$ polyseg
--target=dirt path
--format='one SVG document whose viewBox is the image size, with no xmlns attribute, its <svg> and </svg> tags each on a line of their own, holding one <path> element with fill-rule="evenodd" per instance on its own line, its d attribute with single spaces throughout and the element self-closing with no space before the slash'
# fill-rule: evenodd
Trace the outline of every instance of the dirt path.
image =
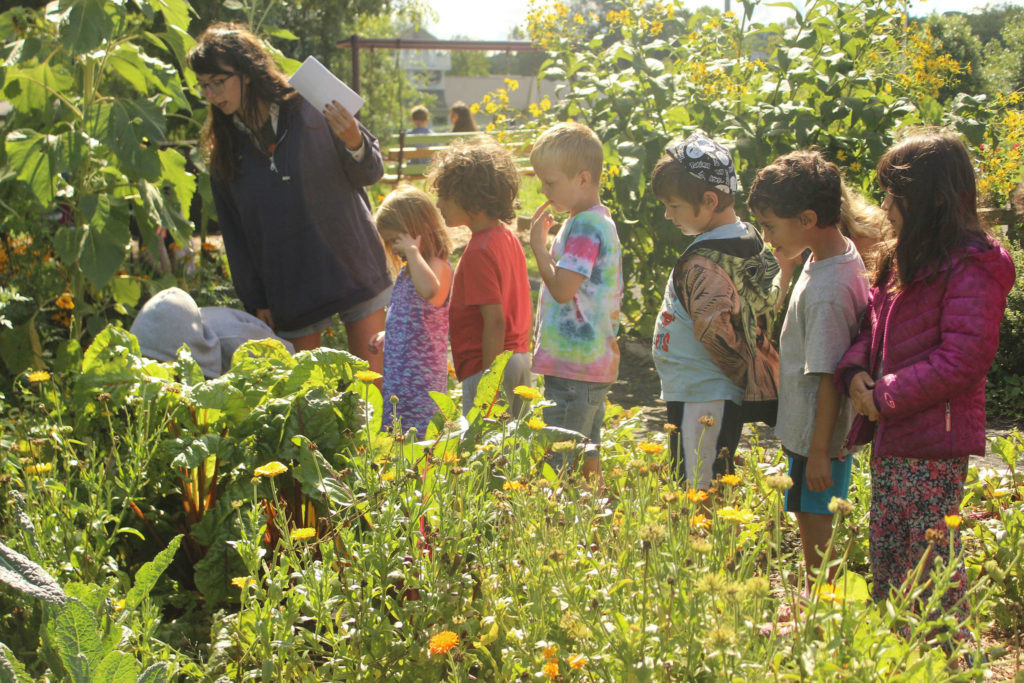
<svg viewBox="0 0 1024 683">
<path fill-rule="evenodd" d="M 665 403 L 660 399 L 660 381 L 653 362 L 649 341 L 624 336 L 620 341 L 621 357 L 619 379 L 612 387 L 609 397 L 611 401 L 629 408 L 641 406 L 648 431 L 655 433 L 661 432 L 667 416 Z M 980 468 L 987 467 L 1005 471 L 1006 466 L 1002 459 L 989 452 L 982 458 L 972 458 L 972 464 Z M 992 421 L 987 430 L 988 437 L 1007 436 L 1016 428 L 1012 423 Z M 768 450 L 777 448 L 779 444 L 770 428 L 759 424 L 758 435 L 760 443 Z M 750 426 L 746 424 L 740 448 L 744 448 L 751 434 Z M 1023 428 L 1017 424 L 1016 429 Z"/>
</svg>

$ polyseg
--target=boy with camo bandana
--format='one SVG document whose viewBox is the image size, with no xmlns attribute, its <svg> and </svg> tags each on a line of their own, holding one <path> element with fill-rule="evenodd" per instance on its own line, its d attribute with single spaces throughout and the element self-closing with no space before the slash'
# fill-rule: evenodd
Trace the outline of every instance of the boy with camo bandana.
<svg viewBox="0 0 1024 683">
<path fill-rule="evenodd" d="M 778 355 L 769 342 L 765 322 L 779 296 L 779 265 L 754 226 L 740 221 L 734 209 L 737 177 L 729 150 L 699 131 L 685 139 L 671 142 L 652 172 L 652 191 L 666 207 L 666 215 L 684 234 L 694 238 L 677 262 L 668 281 L 653 340 L 653 354 L 662 385 L 662 399 L 667 402 L 672 459 L 678 479 L 697 489 L 708 489 L 714 477 L 731 472 L 743 422 L 751 420 L 742 406 L 777 405 Z"/>
</svg>

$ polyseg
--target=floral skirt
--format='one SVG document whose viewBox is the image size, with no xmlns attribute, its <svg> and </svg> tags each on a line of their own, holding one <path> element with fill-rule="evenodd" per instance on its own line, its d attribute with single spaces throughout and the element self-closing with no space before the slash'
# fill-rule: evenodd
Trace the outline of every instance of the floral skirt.
<svg viewBox="0 0 1024 683">
<path fill-rule="evenodd" d="M 873 598 L 877 601 L 885 600 L 893 589 L 897 591 L 933 543 L 932 557 L 937 553 L 948 559 L 949 547 L 958 557 L 961 550 L 960 528 L 946 528 L 945 515 L 958 515 L 967 471 L 967 457 L 939 460 L 932 460 L 892 457 L 875 457 L 871 456 L 872 500 L 870 512 L 870 561 L 874 581 Z M 966 617 L 969 609 L 966 599 L 967 581 L 965 565 L 961 557 L 950 588 L 942 598 L 942 608 L 948 613 L 955 611 L 960 617 Z M 922 574 L 922 581 L 926 581 L 932 565 L 930 556 Z M 921 598 L 927 600 L 927 592 Z"/>
</svg>

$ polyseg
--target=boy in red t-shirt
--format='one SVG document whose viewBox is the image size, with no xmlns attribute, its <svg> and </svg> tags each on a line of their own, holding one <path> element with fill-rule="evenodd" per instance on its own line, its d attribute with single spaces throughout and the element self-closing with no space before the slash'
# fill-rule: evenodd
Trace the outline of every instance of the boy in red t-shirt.
<svg viewBox="0 0 1024 683">
<path fill-rule="evenodd" d="M 471 409 L 482 372 L 505 350 L 514 351 L 505 369 L 503 384 L 514 416 L 519 414 L 522 402 L 513 392 L 515 386 L 531 384 L 529 338 L 532 307 L 525 255 L 518 238 L 505 224 L 516 219 L 514 207 L 519 187 L 519 176 L 513 158 L 506 148 L 491 140 L 467 142 L 457 141 L 435 157 L 429 183 L 438 195 L 437 205 L 449 227 L 468 226 L 473 234 L 455 270 L 449 314 L 451 347 L 456 376 L 462 382 L 464 414 Z"/>
</svg>

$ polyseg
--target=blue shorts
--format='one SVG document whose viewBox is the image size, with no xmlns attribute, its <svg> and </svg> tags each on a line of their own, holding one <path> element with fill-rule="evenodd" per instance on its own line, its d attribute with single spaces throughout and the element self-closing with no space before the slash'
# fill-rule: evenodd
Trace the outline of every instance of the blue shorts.
<svg viewBox="0 0 1024 683">
<path fill-rule="evenodd" d="M 543 419 L 547 424 L 580 433 L 594 446 L 599 446 L 601 429 L 605 413 L 605 400 L 611 384 L 568 379 L 549 375 L 544 375 L 544 397 L 556 404 L 543 408 Z M 566 465 L 564 452 L 550 454 L 548 461 L 556 471 L 563 469 Z M 598 457 L 599 451 L 596 447 L 586 450 L 586 457 Z"/>
<path fill-rule="evenodd" d="M 808 459 L 783 447 L 784 452 L 789 458 L 789 473 L 794 485 L 786 492 L 785 501 L 786 512 L 800 513 L 831 514 L 828 507 L 833 497 L 844 499 L 848 498 L 853 460 L 853 456 L 849 455 L 842 459 L 835 458 L 831 460 L 831 474 L 833 485 L 823 491 L 813 491 L 808 488 L 805 473 Z"/>
</svg>

